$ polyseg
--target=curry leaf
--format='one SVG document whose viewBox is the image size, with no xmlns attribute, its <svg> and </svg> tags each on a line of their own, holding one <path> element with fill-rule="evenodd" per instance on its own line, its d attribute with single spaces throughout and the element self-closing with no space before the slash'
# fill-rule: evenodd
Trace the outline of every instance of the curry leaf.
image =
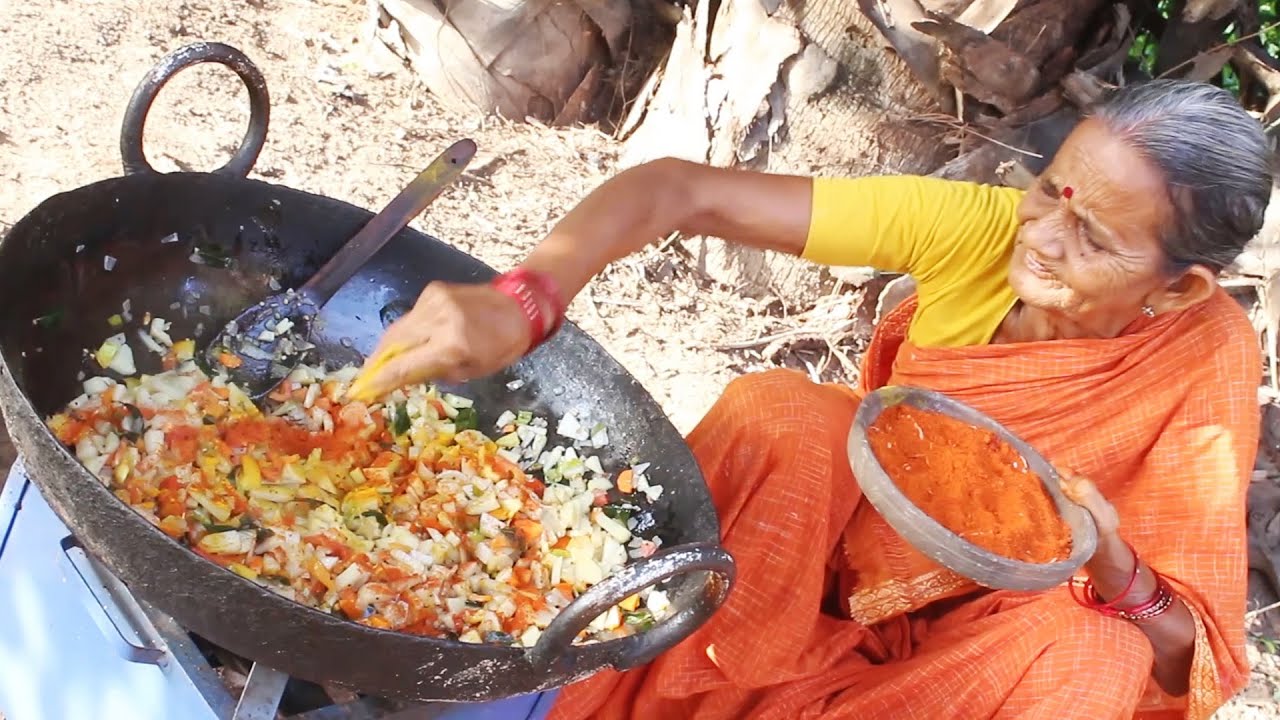
<svg viewBox="0 0 1280 720">
<path fill-rule="evenodd" d="M 458 431 L 469 430 L 475 430 L 478 426 L 478 415 L 474 408 L 459 408 L 454 421 L 455 426 Z"/>
<path fill-rule="evenodd" d="M 392 428 L 394 435 L 399 436 L 405 434 L 410 428 L 410 419 L 407 410 L 407 403 L 400 403 L 396 405 L 394 413 Z"/>
</svg>

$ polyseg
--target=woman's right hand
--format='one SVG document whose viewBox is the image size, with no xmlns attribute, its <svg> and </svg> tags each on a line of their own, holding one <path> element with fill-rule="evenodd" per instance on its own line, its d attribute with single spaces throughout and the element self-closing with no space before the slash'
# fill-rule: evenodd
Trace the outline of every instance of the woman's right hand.
<svg viewBox="0 0 1280 720">
<path fill-rule="evenodd" d="M 426 287 L 411 310 L 388 328 L 349 390 L 348 396 L 368 403 L 406 385 L 440 380 L 457 383 L 493 374 L 516 362 L 531 347 L 531 328 L 520 306 L 513 298 L 488 284 L 462 284 L 435 282 Z"/>
</svg>

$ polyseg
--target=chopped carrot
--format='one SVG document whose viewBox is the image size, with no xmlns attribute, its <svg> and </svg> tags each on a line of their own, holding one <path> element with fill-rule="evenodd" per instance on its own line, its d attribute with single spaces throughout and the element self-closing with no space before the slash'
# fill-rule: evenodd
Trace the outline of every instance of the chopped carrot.
<svg viewBox="0 0 1280 720">
<path fill-rule="evenodd" d="M 219 353 L 218 361 L 227 368 L 239 368 L 243 363 L 243 359 L 236 355 L 226 352 Z"/>
<path fill-rule="evenodd" d="M 356 600 L 357 594 L 355 589 L 349 587 L 339 592 L 339 607 L 347 617 L 354 620 L 361 617 L 363 613 Z"/>
<path fill-rule="evenodd" d="M 631 494 L 635 489 L 634 480 L 634 472 L 630 469 L 625 469 L 619 474 L 616 485 L 621 492 Z"/>
<path fill-rule="evenodd" d="M 292 382 L 286 379 L 272 392 L 267 396 L 271 399 L 279 402 L 283 402 L 290 399 L 292 392 Z"/>
</svg>

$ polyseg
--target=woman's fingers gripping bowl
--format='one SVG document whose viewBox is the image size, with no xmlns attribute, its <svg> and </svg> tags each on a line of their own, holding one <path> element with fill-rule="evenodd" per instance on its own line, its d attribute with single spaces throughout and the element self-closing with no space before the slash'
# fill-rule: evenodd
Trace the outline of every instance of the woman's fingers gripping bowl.
<svg viewBox="0 0 1280 720">
<path fill-rule="evenodd" d="M 1113 505 L 1103 496 L 1094 483 L 1086 478 L 1074 474 L 1064 473 L 1060 485 L 1062 491 L 1069 499 L 1085 508 L 1093 517 L 1099 534 L 1104 535 L 1117 532 L 1119 527 L 1119 517 Z"/>
</svg>

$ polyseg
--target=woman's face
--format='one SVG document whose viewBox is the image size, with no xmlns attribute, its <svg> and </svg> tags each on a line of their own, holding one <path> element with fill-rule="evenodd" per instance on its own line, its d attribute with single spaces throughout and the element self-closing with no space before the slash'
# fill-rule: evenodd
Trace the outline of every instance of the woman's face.
<svg viewBox="0 0 1280 720">
<path fill-rule="evenodd" d="M 1174 309 L 1168 301 L 1170 292 L 1177 293 L 1166 273 L 1158 233 L 1173 211 L 1161 171 L 1096 120 L 1088 119 L 1076 127 L 1021 203 L 1017 212 L 1020 225 L 1009 274 L 1010 285 L 1025 305 L 1049 312 L 1100 335 L 1116 335 L 1148 305 L 1159 312 Z"/>
</svg>

